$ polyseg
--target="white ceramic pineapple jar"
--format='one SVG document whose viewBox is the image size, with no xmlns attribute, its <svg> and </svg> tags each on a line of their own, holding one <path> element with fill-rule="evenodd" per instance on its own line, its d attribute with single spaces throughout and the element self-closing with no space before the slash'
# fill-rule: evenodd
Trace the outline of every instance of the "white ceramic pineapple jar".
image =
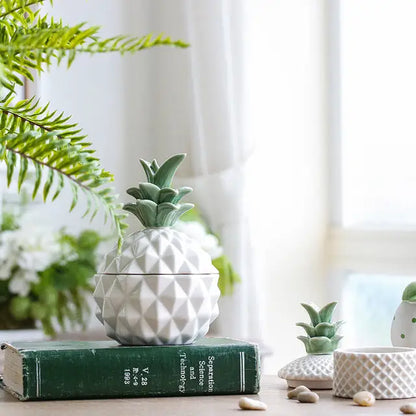
<svg viewBox="0 0 416 416">
<path fill-rule="evenodd" d="M 391 328 L 391 339 L 392 345 L 399 347 L 416 347 L 416 282 L 411 282 L 405 289 L 402 296 L 402 300 L 394 315 Z"/>
<path fill-rule="evenodd" d="M 212 264 L 209 254 L 202 250 L 197 242 L 192 240 L 184 234 L 170 227 L 183 213 L 192 208 L 193 204 L 178 204 L 179 200 L 192 189 L 186 187 L 176 190 L 170 187 L 174 173 L 185 156 L 181 154 L 168 159 L 160 168 L 155 161 L 149 163 L 141 160 L 149 182 L 140 184 L 138 188 L 131 188 L 127 192 L 137 199 L 135 204 L 127 204 L 123 207 L 137 216 L 146 228 L 127 237 L 123 243 L 120 252 L 116 247 L 106 255 L 104 262 L 96 276 L 96 286 L 94 297 L 97 304 L 97 317 L 104 325 L 107 335 L 125 345 L 188 344 L 205 335 L 211 323 L 219 315 L 217 302 L 220 294 L 217 284 L 219 275 L 217 270 Z"/>
</svg>

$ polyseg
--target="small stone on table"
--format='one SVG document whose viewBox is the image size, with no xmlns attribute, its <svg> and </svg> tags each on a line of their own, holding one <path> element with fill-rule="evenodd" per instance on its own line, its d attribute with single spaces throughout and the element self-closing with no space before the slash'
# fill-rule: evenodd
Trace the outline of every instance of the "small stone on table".
<svg viewBox="0 0 416 416">
<path fill-rule="evenodd" d="M 374 395 L 370 392 L 366 391 L 361 391 L 356 393 L 353 397 L 353 401 L 360 406 L 364 406 L 366 407 L 371 406 L 375 403 L 375 399 Z"/>
<path fill-rule="evenodd" d="M 301 391 L 297 396 L 298 401 L 302 403 L 317 403 L 319 400 L 319 395 L 311 391 Z"/>
<path fill-rule="evenodd" d="M 309 391 L 310 391 L 306 386 L 300 385 L 301 386 L 297 386 L 295 389 L 288 391 L 287 396 L 290 399 L 297 399 L 297 397 L 300 392 Z"/>
<path fill-rule="evenodd" d="M 416 403 L 408 403 L 406 404 L 405 404 L 400 407 L 400 411 L 405 414 L 416 414 Z"/>
<path fill-rule="evenodd" d="M 244 410 L 265 410 L 267 409 L 267 405 L 259 400 L 251 399 L 247 397 L 242 397 L 239 401 L 239 407 Z"/>
</svg>

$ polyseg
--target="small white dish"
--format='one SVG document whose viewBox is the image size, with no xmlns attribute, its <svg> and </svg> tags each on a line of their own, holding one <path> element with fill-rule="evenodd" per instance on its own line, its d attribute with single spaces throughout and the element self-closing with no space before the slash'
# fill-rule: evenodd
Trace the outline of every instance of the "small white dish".
<svg viewBox="0 0 416 416">
<path fill-rule="evenodd" d="M 394 347 L 363 347 L 361 348 L 339 349 L 334 352 L 334 370 L 333 393 L 336 397 L 352 398 L 355 393 L 365 390 L 370 392 L 374 395 L 376 399 L 400 399 L 416 397 L 416 348 Z"/>
</svg>

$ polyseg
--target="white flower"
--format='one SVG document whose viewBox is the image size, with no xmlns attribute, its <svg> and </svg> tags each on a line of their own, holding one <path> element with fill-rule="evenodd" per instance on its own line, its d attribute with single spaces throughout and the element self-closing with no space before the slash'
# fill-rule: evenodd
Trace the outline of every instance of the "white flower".
<svg viewBox="0 0 416 416">
<path fill-rule="evenodd" d="M 223 248 L 220 246 L 218 238 L 215 236 L 206 232 L 205 227 L 201 223 L 194 221 L 179 221 L 175 224 L 174 228 L 182 232 L 198 242 L 202 248 L 210 255 L 211 259 L 215 259 L 219 257 L 223 254 Z"/>
<path fill-rule="evenodd" d="M 22 251 L 19 256 L 17 260 L 18 266 L 24 269 L 41 271 L 46 269 L 53 261 L 51 254 L 47 252 L 39 250 L 32 250 L 28 251 Z"/>
<path fill-rule="evenodd" d="M 7 280 L 10 276 L 11 272 L 13 268 L 16 264 L 17 259 L 17 255 L 15 241 L 15 231 L 5 231 L 0 233 L 0 280 Z"/>
<path fill-rule="evenodd" d="M 67 243 L 63 243 L 60 248 L 60 264 L 64 264 L 68 262 L 73 261 L 78 259 L 78 254 L 76 253 L 71 245 Z"/>
<path fill-rule="evenodd" d="M 17 264 L 20 268 L 28 270 L 42 271 L 60 258 L 60 246 L 56 234 L 47 228 L 37 227 L 28 227 L 26 228 L 22 228 L 16 231 L 16 246 L 18 247 L 19 253 L 17 260 Z"/>
<path fill-rule="evenodd" d="M 175 229 L 184 233 L 190 237 L 191 238 L 201 243 L 207 234 L 206 231 L 204 227 L 201 223 L 194 221 L 178 221 L 175 225 Z"/>
<path fill-rule="evenodd" d="M 36 272 L 32 270 L 19 269 L 14 275 L 9 284 L 9 291 L 12 293 L 17 294 L 21 296 L 25 296 L 29 295 L 31 283 L 36 282 L 40 279 L 39 278 Z"/>
<path fill-rule="evenodd" d="M 219 242 L 217 237 L 211 234 L 207 234 L 203 241 L 202 242 L 201 247 L 210 254 L 211 258 L 211 259 L 215 259 L 219 257 L 223 254 L 223 247 L 219 245 Z"/>
</svg>

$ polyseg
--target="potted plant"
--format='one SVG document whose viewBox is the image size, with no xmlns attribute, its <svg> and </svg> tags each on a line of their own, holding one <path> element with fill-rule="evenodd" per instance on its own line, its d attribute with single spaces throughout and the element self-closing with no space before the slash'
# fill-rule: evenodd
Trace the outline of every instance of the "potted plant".
<svg viewBox="0 0 416 416">
<path fill-rule="evenodd" d="M 104 325 L 108 336 L 113 338 L 122 344 L 133 345 L 185 344 L 193 342 L 207 333 L 211 322 L 219 315 L 217 302 L 220 295 L 218 287 L 218 271 L 212 264 L 209 254 L 194 240 L 171 227 L 183 213 L 193 208 L 193 204 L 179 202 L 183 197 L 193 190 L 187 186 L 177 189 L 171 188 L 171 182 L 177 168 L 184 158 L 185 154 L 178 154 L 168 159 L 160 167 L 155 159 L 150 163 L 140 159 L 147 177 L 147 181 L 127 190 L 128 194 L 135 198 L 135 203 L 124 204 L 124 209 L 136 216 L 146 229 L 132 234 L 125 239 L 120 250 L 116 247 L 106 255 L 105 260 L 96 276 L 96 286 L 94 297 L 98 306 L 97 317 Z"/>
</svg>

